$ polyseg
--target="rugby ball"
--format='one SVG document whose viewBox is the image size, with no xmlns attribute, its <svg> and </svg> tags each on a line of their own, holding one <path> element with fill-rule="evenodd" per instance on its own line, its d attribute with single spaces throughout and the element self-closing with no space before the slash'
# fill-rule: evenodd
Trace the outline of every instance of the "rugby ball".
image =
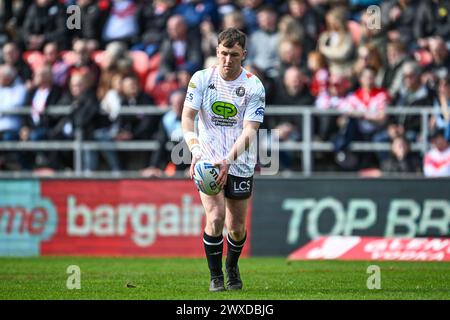
<svg viewBox="0 0 450 320">
<path fill-rule="evenodd" d="M 219 174 L 219 169 L 211 163 L 201 160 L 195 163 L 194 169 L 194 173 L 193 178 L 196 185 L 199 190 L 205 194 L 210 195 L 217 195 L 221 190 L 216 180 Z"/>
</svg>

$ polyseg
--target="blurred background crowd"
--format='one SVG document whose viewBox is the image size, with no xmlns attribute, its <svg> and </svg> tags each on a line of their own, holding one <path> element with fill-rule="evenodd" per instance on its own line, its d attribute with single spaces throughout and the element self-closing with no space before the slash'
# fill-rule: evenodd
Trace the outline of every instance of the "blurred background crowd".
<svg viewBox="0 0 450 320">
<path fill-rule="evenodd" d="M 73 140 L 76 128 L 82 128 L 84 141 L 112 141 L 158 140 L 164 147 L 173 137 L 181 139 L 180 117 L 186 89 L 193 72 L 216 64 L 215 50 L 218 32 L 229 27 L 238 28 L 248 34 L 247 57 L 243 66 L 260 78 L 266 87 L 266 104 L 277 106 L 301 106 L 323 110 L 337 110 L 337 115 L 314 116 L 313 141 L 333 142 L 333 152 L 314 153 L 315 171 L 356 171 L 370 168 L 387 173 L 423 173 L 427 176 L 450 176 L 450 20 L 450 0 L 236 0 L 0 0 L 0 141 L 20 141 Z M 126 170 L 140 170 L 146 176 L 170 175 L 179 168 L 170 162 L 170 152 L 162 148 L 152 152 L 87 151 L 83 153 L 83 171 L 110 170 L 117 173 Z M 0 150 L 0 170 L 73 170 L 73 152 L 59 150 L 7 152 Z M 265 116 L 264 128 L 277 128 L 280 141 L 302 141 L 302 116 Z M 398 107 L 433 107 L 433 115 L 426 120 L 430 136 L 421 136 L 421 115 L 388 115 L 385 110 Z M 391 151 L 354 153 L 348 147 L 354 141 L 391 142 Z M 170 106 L 163 115 L 121 115 L 120 110 L 129 106 Z M 294 152 L 281 152 L 281 169 L 295 171 L 301 168 L 301 155 Z M 425 154 L 412 151 L 410 145 L 430 138 L 432 148 Z M 49 115 L 47 110 L 59 105 L 70 105 L 70 113 L 63 116 Z M 29 115 L 15 116 L 2 111 L 27 106 L 31 108 Z M 67 7 L 78 5 L 80 28 L 71 28 L 77 19 Z M 370 5 L 378 5 L 380 15 L 369 9 Z"/>
</svg>

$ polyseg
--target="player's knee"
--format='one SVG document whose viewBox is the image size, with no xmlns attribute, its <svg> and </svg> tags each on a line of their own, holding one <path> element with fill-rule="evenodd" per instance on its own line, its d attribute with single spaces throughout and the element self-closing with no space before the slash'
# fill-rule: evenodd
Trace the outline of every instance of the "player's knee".
<svg viewBox="0 0 450 320">
<path fill-rule="evenodd" d="M 217 218 L 219 217 L 211 219 L 207 223 L 207 230 L 208 228 L 212 236 L 216 236 L 221 235 L 224 227 L 224 219 L 222 218 Z"/>
<path fill-rule="evenodd" d="M 246 232 L 244 227 L 240 227 L 242 228 L 231 229 L 227 232 L 229 232 L 229 234 L 234 241 L 241 241 L 245 236 Z"/>
</svg>

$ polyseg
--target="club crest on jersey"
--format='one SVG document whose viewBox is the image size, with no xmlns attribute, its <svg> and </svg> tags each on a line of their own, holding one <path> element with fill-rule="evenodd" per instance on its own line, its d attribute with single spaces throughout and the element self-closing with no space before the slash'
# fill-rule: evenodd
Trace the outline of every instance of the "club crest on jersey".
<svg viewBox="0 0 450 320">
<path fill-rule="evenodd" d="M 236 95 L 240 97 L 243 97 L 245 94 L 245 88 L 241 86 L 237 88 L 236 91 Z"/>
<path fill-rule="evenodd" d="M 216 126 L 232 126 L 236 124 L 238 120 L 231 118 L 237 115 L 237 109 L 233 104 L 225 102 L 220 101 L 216 101 L 212 106 L 211 108 L 214 114 L 220 117 L 213 116 L 212 120 Z"/>
<path fill-rule="evenodd" d="M 264 108 L 262 107 L 260 107 L 256 109 L 255 114 L 257 116 L 263 116 L 264 114 Z"/>
</svg>

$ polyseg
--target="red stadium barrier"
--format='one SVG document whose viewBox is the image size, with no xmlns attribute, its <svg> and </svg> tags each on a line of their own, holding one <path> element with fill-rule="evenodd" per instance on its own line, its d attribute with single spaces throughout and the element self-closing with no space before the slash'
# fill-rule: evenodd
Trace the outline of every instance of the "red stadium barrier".
<svg viewBox="0 0 450 320">
<path fill-rule="evenodd" d="M 289 255 L 289 260 L 386 260 L 409 261 L 450 261 L 450 239 L 446 238 L 394 238 L 372 237 L 346 236 L 332 236 L 330 237 L 321 237 L 312 241 Z"/>
<path fill-rule="evenodd" d="M 19 255 L 72 255 L 95 256 L 204 256 L 202 237 L 205 221 L 203 208 L 198 194 L 192 181 L 182 180 L 50 180 L 46 181 L 1 181 L 0 186 L 0 223 L 0 239 L 0 256 Z M 244 247 L 243 255 L 249 255 L 250 244 Z M 248 231 L 250 235 L 250 207 L 247 221 Z"/>
</svg>

